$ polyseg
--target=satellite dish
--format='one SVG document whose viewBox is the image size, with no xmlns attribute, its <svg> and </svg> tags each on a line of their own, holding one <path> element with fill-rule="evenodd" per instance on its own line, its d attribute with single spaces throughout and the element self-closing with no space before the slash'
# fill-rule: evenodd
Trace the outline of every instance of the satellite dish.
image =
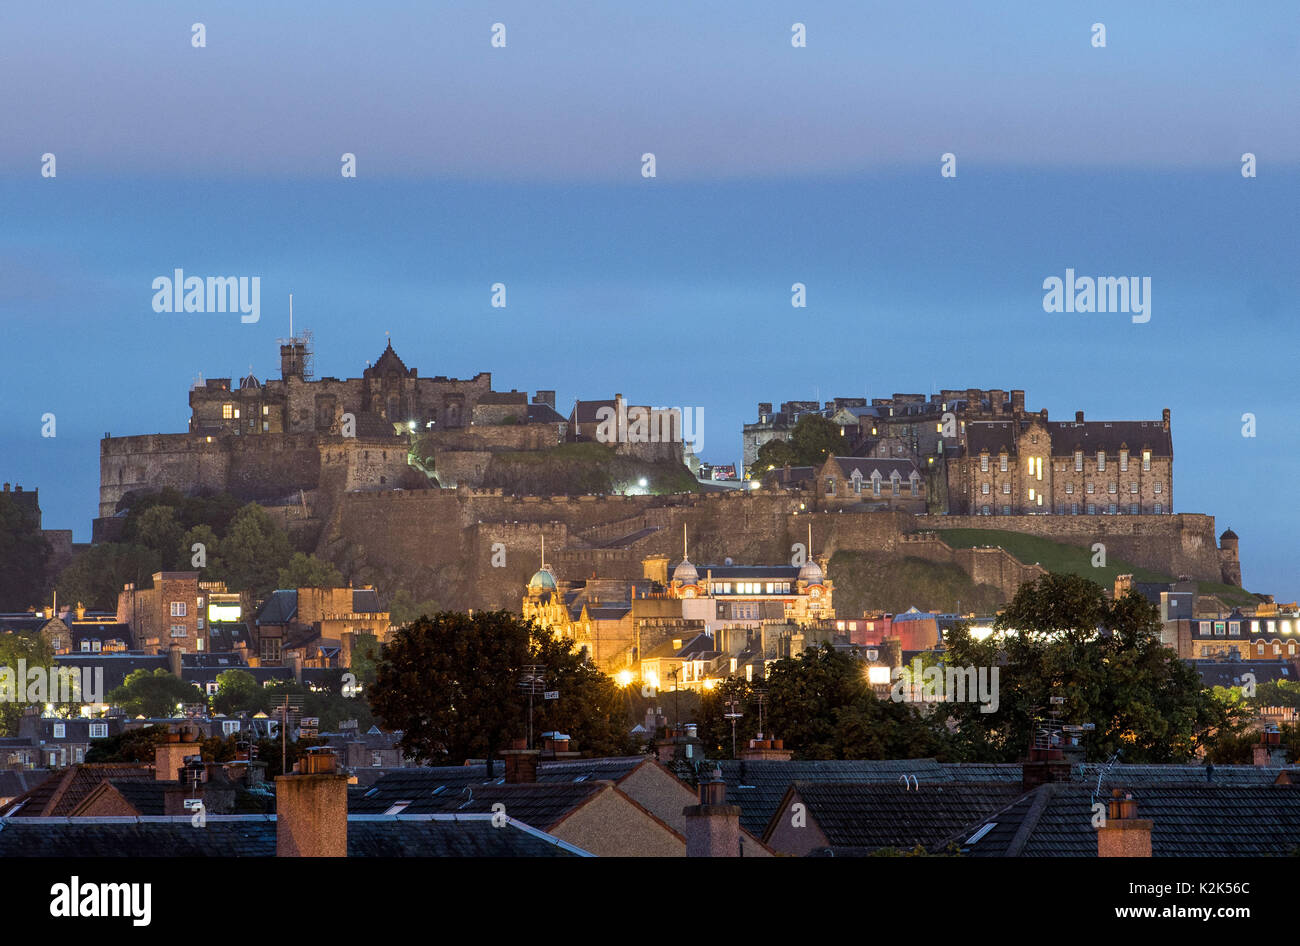
<svg viewBox="0 0 1300 946">
<path fill-rule="evenodd" d="M 730 556 L 724 559 L 724 566 L 733 566 L 733 560 Z"/>
</svg>

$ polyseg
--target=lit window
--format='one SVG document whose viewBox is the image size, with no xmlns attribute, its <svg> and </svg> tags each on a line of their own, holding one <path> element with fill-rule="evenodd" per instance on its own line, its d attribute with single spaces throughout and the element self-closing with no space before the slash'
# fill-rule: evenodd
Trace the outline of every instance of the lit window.
<svg viewBox="0 0 1300 946">
<path fill-rule="evenodd" d="M 1144 471 L 1149 471 L 1151 468 L 1151 450 L 1143 450 L 1143 460 L 1142 467 Z"/>
<path fill-rule="evenodd" d="M 269 407 L 263 404 L 261 413 L 265 416 L 269 414 Z"/>
<path fill-rule="evenodd" d="M 240 416 L 240 411 L 237 407 L 235 410 L 234 408 L 234 418 L 239 420 Z"/>
<path fill-rule="evenodd" d="M 834 477 L 828 477 L 826 481 L 826 495 L 835 495 L 835 481 Z"/>
<path fill-rule="evenodd" d="M 234 416 L 232 404 L 227 403 L 222 405 L 222 415 L 223 419 L 230 419 Z"/>
</svg>

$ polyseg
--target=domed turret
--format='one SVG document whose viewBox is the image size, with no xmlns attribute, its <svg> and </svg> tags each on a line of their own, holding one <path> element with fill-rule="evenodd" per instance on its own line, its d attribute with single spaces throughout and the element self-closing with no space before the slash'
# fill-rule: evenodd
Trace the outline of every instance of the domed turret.
<svg viewBox="0 0 1300 946">
<path fill-rule="evenodd" d="M 544 592 L 557 590 L 558 586 L 554 576 L 547 566 L 542 566 L 532 577 L 529 582 L 528 589 L 530 594 L 535 594 Z"/>
<path fill-rule="evenodd" d="M 798 580 L 809 585 L 819 585 L 823 583 L 824 577 L 821 567 L 814 561 L 811 558 L 802 565 L 798 574 Z"/>
<path fill-rule="evenodd" d="M 673 582 L 693 585 L 697 583 L 699 578 L 698 571 L 688 559 L 684 558 L 682 562 L 674 569 L 672 576 Z"/>
</svg>

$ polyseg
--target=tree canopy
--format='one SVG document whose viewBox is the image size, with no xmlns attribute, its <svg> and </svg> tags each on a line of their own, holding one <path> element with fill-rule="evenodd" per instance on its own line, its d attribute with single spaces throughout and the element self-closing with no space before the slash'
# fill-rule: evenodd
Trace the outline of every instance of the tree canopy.
<svg viewBox="0 0 1300 946">
<path fill-rule="evenodd" d="M 1160 641 L 1158 610 L 1135 592 L 1108 602 L 1100 585 L 1078 576 L 1050 574 L 1023 585 L 995 624 L 995 635 L 978 642 L 961 626 L 948 635 L 945 660 L 950 666 L 999 667 L 999 704 L 996 712 L 982 713 L 976 703 L 953 703 L 943 705 L 957 725 L 956 737 L 964 757 L 984 761 L 1014 761 L 1024 757 L 1038 720 L 1049 715 L 1052 697 L 1061 697 L 1060 720 L 1066 724 L 1095 724 L 1086 746 L 1090 758 L 1104 760 L 1121 748 L 1125 761 L 1156 763 L 1185 761 L 1235 727 L 1235 718 L 1227 705 L 1202 688 L 1198 674 Z"/>
<path fill-rule="evenodd" d="M 819 414 L 807 414 L 796 422 L 789 440 L 773 439 L 761 445 L 751 470 L 752 475 L 760 476 L 771 468 L 780 468 L 788 464 L 792 466 L 819 466 L 836 451 L 845 449 L 844 436 L 839 425 Z"/>
<path fill-rule="evenodd" d="M 425 763 L 458 763 L 470 758 L 486 758 L 491 766 L 498 752 L 512 740 L 526 735 L 528 697 L 520 685 L 527 665 L 542 665 L 546 689 L 559 690 L 559 698 L 551 702 L 534 695 L 533 735 L 550 730 L 565 731 L 581 749 L 599 753 L 623 751 L 628 747 L 627 719 L 622 696 L 614 682 L 587 664 L 569 643 L 504 611 L 474 613 L 442 612 L 417 619 L 388 642 L 378 662 L 375 683 L 368 696 L 371 707 L 386 729 L 403 730 L 402 749 Z"/>
<path fill-rule="evenodd" d="M 43 602 L 48 588 L 47 568 L 52 552 L 51 546 L 41 533 L 34 516 L 16 500 L 13 492 L 0 493 L 0 611 L 20 611 Z"/>
</svg>

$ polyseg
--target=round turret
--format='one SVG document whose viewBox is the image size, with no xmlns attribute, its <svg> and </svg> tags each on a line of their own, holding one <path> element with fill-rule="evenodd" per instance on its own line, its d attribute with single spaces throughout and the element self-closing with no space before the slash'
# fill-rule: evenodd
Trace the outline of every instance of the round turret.
<svg viewBox="0 0 1300 946">
<path fill-rule="evenodd" d="M 687 584 L 692 585 L 698 582 L 698 572 L 694 566 L 690 562 L 688 558 L 684 558 L 682 562 L 674 569 L 672 576 L 672 581 L 676 583 Z"/>
<path fill-rule="evenodd" d="M 556 580 L 549 568 L 544 565 L 531 577 L 528 587 L 529 592 L 534 594 L 549 591 L 555 591 L 558 587 Z"/>
</svg>

